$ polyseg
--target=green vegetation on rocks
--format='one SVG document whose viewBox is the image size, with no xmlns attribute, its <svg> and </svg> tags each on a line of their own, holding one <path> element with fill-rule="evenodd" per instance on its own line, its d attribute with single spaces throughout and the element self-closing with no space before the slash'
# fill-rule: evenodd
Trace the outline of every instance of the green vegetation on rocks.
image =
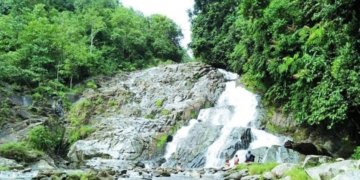
<svg viewBox="0 0 360 180">
<path fill-rule="evenodd" d="M 73 143 L 78 140 L 85 138 L 94 131 L 93 130 L 93 129 L 89 123 L 90 119 L 89 119 L 91 115 L 95 112 L 96 105 L 100 105 L 95 102 L 99 102 L 102 100 L 99 100 L 91 101 L 87 99 L 83 99 L 73 105 L 70 110 L 68 114 L 68 117 L 70 121 L 71 127 L 69 134 L 69 143 Z"/>
<path fill-rule="evenodd" d="M 155 105 L 157 108 L 161 108 L 162 107 L 165 100 L 166 99 L 159 99 L 155 101 Z"/>
<path fill-rule="evenodd" d="M 167 141 L 168 135 L 166 134 L 162 134 L 162 135 L 158 137 L 156 146 L 158 147 L 156 148 L 163 148 Z"/>
<path fill-rule="evenodd" d="M 0 172 L 3 171 L 9 171 L 11 169 L 9 167 L 5 166 L 0 166 Z"/>
<path fill-rule="evenodd" d="M 358 146 L 354 149 L 354 153 L 352 154 L 352 158 L 355 159 L 359 160 L 360 158 L 360 146 Z"/>
<path fill-rule="evenodd" d="M 297 167 L 290 169 L 289 171 L 285 172 L 285 175 L 289 176 L 291 180 L 311 180 L 311 179 L 303 168 Z"/>
<path fill-rule="evenodd" d="M 29 131 L 27 138 L 31 146 L 39 150 L 45 151 L 48 152 L 54 152 L 55 148 L 61 143 L 62 139 L 60 130 L 56 129 L 51 130 L 49 127 L 46 127 L 42 125 L 35 127 Z"/>
<path fill-rule="evenodd" d="M 35 149 L 28 144 L 24 142 L 11 142 L 9 143 L 8 143 L 0 145 L 0 156 L 4 156 L 2 157 L 13 159 L 19 162 L 33 162 L 39 159 L 43 154 L 42 152 Z"/>
<path fill-rule="evenodd" d="M 261 174 L 265 172 L 270 171 L 279 164 L 274 162 L 273 162 L 271 163 L 265 163 L 261 164 L 257 163 L 254 163 L 249 166 L 248 167 L 249 173 L 250 175 Z"/>
</svg>

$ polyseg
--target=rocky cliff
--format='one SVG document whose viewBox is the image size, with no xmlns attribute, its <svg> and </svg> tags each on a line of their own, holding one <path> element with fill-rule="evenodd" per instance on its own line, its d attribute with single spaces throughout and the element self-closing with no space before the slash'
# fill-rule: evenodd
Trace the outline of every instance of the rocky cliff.
<svg viewBox="0 0 360 180">
<path fill-rule="evenodd" d="M 130 73 L 118 75 L 109 79 L 98 79 L 97 84 L 101 87 L 95 90 L 85 92 L 82 99 L 79 102 L 89 99 L 91 100 L 100 99 L 106 104 L 102 112 L 90 117 L 88 121 L 95 130 L 90 136 L 85 139 L 77 141 L 72 145 L 68 154 L 69 159 L 77 164 L 98 169 L 105 168 L 111 168 L 128 169 L 133 167 L 138 161 L 154 160 L 158 154 L 162 154 L 168 138 L 175 132 L 177 128 L 188 123 L 189 120 L 196 117 L 200 109 L 206 106 L 212 106 L 215 102 L 222 91 L 224 84 L 224 77 L 218 70 L 202 64 L 190 64 L 172 65 L 164 67 L 158 67 Z"/>
</svg>

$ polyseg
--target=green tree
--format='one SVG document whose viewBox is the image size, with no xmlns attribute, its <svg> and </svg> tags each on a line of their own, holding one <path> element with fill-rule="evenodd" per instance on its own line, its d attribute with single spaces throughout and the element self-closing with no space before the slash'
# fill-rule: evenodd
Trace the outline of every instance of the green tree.
<svg viewBox="0 0 360 180">
<path fill-rule="evenodd" d="M 150 31 L 149 33 L 151 37 L 153 37 L 151 45 L 153 49 L 153 55 L 157 58 L 168 60 L 172 60 L 179 63 L 182 59 L 184 53 L 180 46 L 180 40 L 183 36 L 179 27 L 171 20 L 165 16 L 159 15 L 152 15 L 149 19 L 149 26 Z"/>
</svg>

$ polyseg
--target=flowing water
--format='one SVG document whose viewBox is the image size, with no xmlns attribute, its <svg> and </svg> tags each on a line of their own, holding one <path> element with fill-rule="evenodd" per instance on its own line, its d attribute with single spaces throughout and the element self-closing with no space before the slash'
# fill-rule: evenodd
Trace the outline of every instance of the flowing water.
<svg viewBox="0 0 360 180">
<path fill-rule="evenodd" d="M 210 127 L 220 127 L 221 129 L 219 134 L 217 134 L 217 138 L 212 142 L 203 155 L 207 161 L 202 165 L 208 168 L 218 168 L 223 166 L 226 159 L 231 159 L 234 157 L 226 157 L 230 154 L 223 154 L 224 150 L 239 139 L 238 137 L 234 142 L 234 132 L 240 134 L 237 129 L 244 129 L 251 128 L 252 140 L 249 147 L 246 149 L 236 150 L 236 153 L 239 157 L 240 161 L 243 161 L 247 150 L 265 147 L 269 148 L 274 145 L 281 145 L 283 141 L 282 139 L 266 132 L 258 129 L 255 125 L 258 118 L 258 113 L 257 109 L 258 105 L 258 97 L 241 86 L 237 85 L 236 81 L 238 81 L 238 75 L 221 70 L 227 80 L 226 86 L 224 91 L 219 98 L 216 104 L 213 108 L 203 109 L 199 112 L 198 121 L 194 120 L 190 121 L 189 125 L 182 128 L 174 135 L 174 140 L 167 145 L 167 149 L 165 157 L 169 161 L 172 154 L 179 150 L 178 146 L 181 142 L 186 140 L 190 133 L 195 133 L 193 129 L 200 124 L 199 122 L 205 123 Z M 281 159 L 276 160 L 281 162 Z"/>
</svg>

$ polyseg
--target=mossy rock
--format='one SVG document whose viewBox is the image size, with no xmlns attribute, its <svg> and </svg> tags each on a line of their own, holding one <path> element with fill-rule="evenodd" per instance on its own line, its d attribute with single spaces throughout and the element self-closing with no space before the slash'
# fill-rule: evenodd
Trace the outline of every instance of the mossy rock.
<svg viewBox="0 0 360 180">
<path fill-rule="evenodd" d="M 24 162 L 29 163 L 34 162 L 38 160 L 42 157 L 43 153 L 43 152 L 33 149 L 32 147 L 24 142 L 12 142 L 10 143 L 4 144 L 0 146 L 0 155 L 4 157 L 9 159 L 13 159 L 17 161 L 18 162 Z"/>
</svg>

